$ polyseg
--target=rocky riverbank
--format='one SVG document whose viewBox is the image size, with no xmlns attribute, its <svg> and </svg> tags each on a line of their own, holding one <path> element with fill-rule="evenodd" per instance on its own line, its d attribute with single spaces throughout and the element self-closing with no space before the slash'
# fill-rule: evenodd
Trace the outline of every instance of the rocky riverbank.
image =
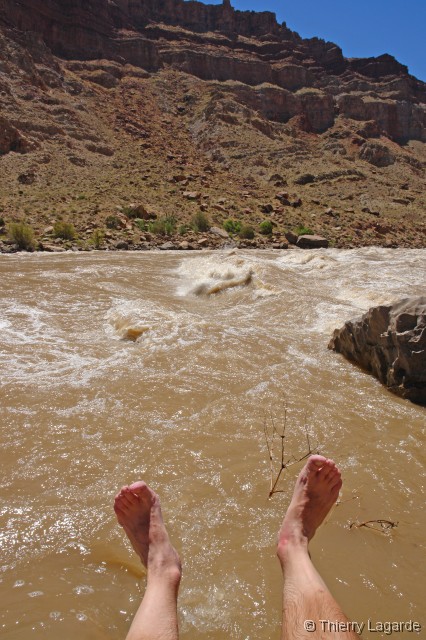
<svg viewBox="0 0 426 640">
<path fill-rule="evenodd" d="M 426 405 L 426 297 L 405 298 L 391 305 L 383 305 L 372 308 L 359 319 L 347 321 L 343 327 L 335 330 L 328 347 L 342 354 L 348 359 L 358 364 L 377 378 L 394 393 L 422 405 Z"/>
</svg>

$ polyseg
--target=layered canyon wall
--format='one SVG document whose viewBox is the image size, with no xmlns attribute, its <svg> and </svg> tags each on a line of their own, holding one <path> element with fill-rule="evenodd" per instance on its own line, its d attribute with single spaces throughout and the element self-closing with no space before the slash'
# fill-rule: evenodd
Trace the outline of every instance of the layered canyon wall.
<svg viewBox="0 0 426 640">
<path fill-rule="evenodd" d="M 338 115 L 353 120 L 375 122 L 377 135 L 383 133 L 394 140 L 402 143 L 411 139 L 426 141 L 426 85 L 409 74 L 406 67 L 387 54 L 374 58 L 347 60 L 338 45 L 315 38 L 303 39 L 284 24 L 278 24 L 272 12 L 235 11 L 227 0 L 221 5 L 206 5 L 200 2 L 177 0 L 65 0 L 21 1 L 0 0 L 0 23 L 12 39 L 23 33 L 40 37 L 54 55 L 71 60 L 107 59 L 131 64 L 152 72 L 168 67 L 196 76 L 204 80 L 232 81 L 255 87 L 264 86 L 263 95 L 269 98 L 261 104 L 261 112 L 272 120 L 283 122 L 296 115 L 302 115 L 306 130 L 321 132 L 333 125 Z"/>
</svg>

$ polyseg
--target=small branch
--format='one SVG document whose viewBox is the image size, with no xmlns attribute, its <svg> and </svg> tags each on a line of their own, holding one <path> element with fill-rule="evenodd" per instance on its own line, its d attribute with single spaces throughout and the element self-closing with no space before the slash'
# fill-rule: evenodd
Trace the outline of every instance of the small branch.
<svg viewBox="0 0 426 640">
<path fill-rule="evenodd" d="M 358 494 L 354 492 L 358 491 L 355 488 L 352 492 L 353 495 L 349 498 L 343 499 L 345 500 L 339 499 L 336 503 L 336 507 L 341 505 L 347 502 L 360 499 Z"/>
<path fill-rule="evenodd" d="M 279 482 L 283 471 L 292 465 L 301 462 L 306 459 L 315 452 L 312 448 L 308 428 L 306 422 L 306 412 L 305 415 L 304 426 L 307 445 L 307 452 L 298 458 L 292 454 L 286 461 L 285 447 L 287 420 L 287 410 L 285 407 L 284 412 L 284 421 L 281 434 L 277 429 L 274 417 L 271 412 L 269 417 L 272 427 L 271 433 L 269 433 L 266 414 L 265 414 L 263 429 L 267 447 L 270 467 L 270 489 L 268 497 L 271 498 L 274 493 L 284 492 L 276 488 Z M 274 479 L 273 465 L 274 463 L 274 441 L 276 436 L 281 439 L 280 467 Z"/>
<path fill-rule="evenodd" d="M 381 519 L 371 520 L 359 523 L 353 521 L 349 526 L 350 530 L 352 527 L 359 528 L 364 527 L 372 529 L 381 533 L 387 533 L 392 529 L 398 527 L 398 522 L 394 522 L 389 520 Z M 374 525 L 380 525 L 378 527 Z"/>
</svg>

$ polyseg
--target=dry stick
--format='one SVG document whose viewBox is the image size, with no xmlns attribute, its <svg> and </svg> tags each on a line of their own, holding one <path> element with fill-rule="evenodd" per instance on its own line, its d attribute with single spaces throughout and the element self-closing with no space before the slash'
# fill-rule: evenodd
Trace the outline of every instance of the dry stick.
<svg viewBox="0 0 426 640">
<path fill-rule="evenodd" d="M 364 521 L 362 522 L 354 521 L 349 524 L 349 528 L 352 529 L 353 527 L 358 528 L 364 527 L 369 528 L 381 533 L 386 534 L 390 530 L 398 526 L 398 522 L 394 522 L 389 520 L 383 519 L 374 519 L 372 520 Z M 335 507 L 339 506 L 347 502 L 360 499 L 359 490 L 365 485 L 361 485 L 361 486 L 352 490 L 353 495 L 349 498 L 342 500 L 338 501 L 335 505 Z M 380 528 L 373 526 L 376 524 L 380 525 Z"/>
<path fill-rule="evenodd" d="M 267 424 L 266 417 L 265 415 L 264 422 L 264 431 L 266 443 L 268 451 L 270 466 L 270 471 L 271 491 L 272 489 L 273 467 L 273 463 L 272 450 L 270 445 L 269 444 L 267 429 Z"/>
<path fill-rule="evenodd" d="M 335 504 L 335 506 L 339 506 L 347 502 L 349 502 L 355 500 L 360 500 L 360 496 L 359 493 L 365 483 L 362 484 L 356 488 L 352 489 L 351 493 L 352 493 L 351 497 L 343 499 L 338 499 L 338 500 Z"/>
<path fill-rule="evenodd" d="M 281 435 L 277 430 L 272 413 L 270 414 L 270 418 L 272 425 L 272 434 L 270 443 L 267 425 L 267 421 L 265 416 L 264 423 L 264 431 L 268 452 L 270 464 L 271 482 L 268 498 L 270 498 L 275 493 L 284 492 L 284 490 L 280 490 L 276 488 L 279 482 L 283 470 L 294 464 L 298 463 L 304 460 L 314 453 L 311 446 L 306 420 L 306 412 L 304 425 L 308 449 L 308 451 L 298 459 L 292 454 L 285 463 L 285 435 L 287 416 L 287 408 L 284 411 L 284 423 Z M 281 465 L 274 482 L 273 477 L 273 447 L 275 435 L 279 436 L 281 440 Z"/>
<path fill-rule="evenodd" d="M 269 416 L 272 426 L 272 430 L 271 443 L 269 443 L 268 431 L 267 426 L 267 419 L 266 414 L 264 420 L 264 431 L 266 443 L 268 450 L 270 465 L 270 479 L 271 485 L 270 492 L 270 496 L 273 490 L 273 452 L 274 438 L 278 431 L 276 428 L 273 414 L 271 412 Z M 286 420 L 286 408 L 284 411 L 284 424 L 283 437 L 284 437 L 285 428 Z"/>
<path fill-rule="evenodd" d="M 382 519 L 375 520 L 371 520 L 360 523 L 352 522 L 349 527 L 350 528 L 354 527 L 358 528 L 363 527 L 370 528 L 381 533 L 385 533 L 385 532 L 394 528 L 398 526 L 398 522 L 391 521 Z M 374 524 L 379 524 L 381 528 L 374 527 Z"/>
</svg>

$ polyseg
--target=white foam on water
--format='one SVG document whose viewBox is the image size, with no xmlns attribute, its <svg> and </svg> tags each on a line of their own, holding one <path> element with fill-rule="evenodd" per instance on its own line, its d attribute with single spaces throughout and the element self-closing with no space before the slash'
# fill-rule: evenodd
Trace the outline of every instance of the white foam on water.
<svg viewBox="0 0 426 640">
<path fill-rule="evenodd" d="M 30 344 L 38 340 L 45 339 L 49 335 L 48 314 L 30 304 L 26 305 L 15 301 L 3 301 L 2 306 L 2 312 L 3 316 L 0 327 L 1 327 L 4 341 L 10 344 Z"/>
<path fill-rule="evenodd" d="M 294 268 L 323 269 L 335 266 L 336 262 L 336 257 L 328 250 L 318 249 L 316 250 L 289 250 L 277 258 L 275 262 L 285 268 Z"/>
<path fill-rule="evenodd" d="M 105 328 L 106 334 L 111 338 L 117 340 L 130 340 L 150 351 L 167 350 L 176 345 L 184 346 L 194 345 L 201 341 L 207 324 L 204 319 L 184 310 L 165 309 L 159 304 L 148 301 L 122 300 L 116 300 L 105 316 L 106 323 Z"/>
<path fill-rule="evenodd" d="M 5 385 L 15 384 L 58 387 L 67 384 L 76 387 L 88 385 L 92 379 L 101 373 L 107 360 L 116 360 L 115 354 L 108 354 L 104 362 L 99 356 L 95 343 L 99 335 L 99 329 L 88 321 L 88 316 L 93 317 L 88 306 L 77 302 L 71 306 L 58 304 L 48 304 L 47 300 L 43 299 L 25 304 L 12 300 L 2 300 L 3 319 L 0 340 L 0 384 Z M 70 322 L 64 326 L 62 316 L 70 313 Z"/>
<path fill-rule="evenodd" d="M 182 280 L 178 288 L 178 295 L 184 296 L 191 295 L 203 295 L 210 296 L 237 287 L 250 286 L 255 278 L 255 273 L 249 260 L 232 252 L 225 254 L 214 254 L 199 256 L 189 260 L 182 261 L 177 271 Z"/>
<path fill-rule="evenodd" d="M 177 270 L 180 281 L 177 287 L 177 294 L 182 297 L 193 296 L 212 298 L 219 296 L 224 296 L 241 306 L 245 303 L 250 306 L 253 301 L 279 296 L 283 290 L 273 284 L 269 273 L 270 264 L 254 253 L 245 253 L 235 250 L 224 253 L 216 252 L 183 260 Z M 243 296 L 244 291 L 247 295 Z"/>
<path fill-rule="evenodd" d="M 275 261 L 284 274 L 291 272 L 293 278 L 297 274 L 298 282 L 283 276 L 288 285 L 290 294 L 297 287 L 298 298 L 303 291 L 306 300 L 301 301 L 300 308 L 304 307 L 304 330 L 329 334 L 348 319 L 359 317 L 371 307 L 384 304 L 389 304 L 402 297 L 413 295 L 421 295 L 425 290 L 425 265 L 424 252 L 415 250 L 386 250 L 374 247 L 352 250 L 323 250 L 305 251 L 301 250 L 289 251 L 279 256 Z"/>
</svg>

